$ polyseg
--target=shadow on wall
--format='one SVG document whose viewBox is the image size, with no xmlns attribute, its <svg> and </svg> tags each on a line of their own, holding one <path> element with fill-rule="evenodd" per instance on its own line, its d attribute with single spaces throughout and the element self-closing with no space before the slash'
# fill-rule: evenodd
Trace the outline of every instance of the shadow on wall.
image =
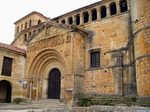
<svg viewBox="0 0 150 112">
<path fill-rule="evenodd" d="M 88 35 L 86 39 L 86 43 L 91 43 L 93 40 L 94 35 L 95 35 L 93 31 L 89 30 L 84 30 L 84 33 L 85 31 Z"/>
<path fill-rule="evenodd" d="M 1 81 L 0 82 L 0 103 L 11 103 L 11 99 L 12 89 L 11 85 L 8 81 L 4 80 L 3 80 Z"/>
</svg>

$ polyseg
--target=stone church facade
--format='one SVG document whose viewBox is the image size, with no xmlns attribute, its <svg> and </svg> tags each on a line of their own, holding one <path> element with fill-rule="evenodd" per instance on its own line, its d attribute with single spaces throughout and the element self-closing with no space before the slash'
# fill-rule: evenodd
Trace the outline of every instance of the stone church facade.
<svg viewBox="0 0 150 112">
<path fill-rule="evenodd" d="M 24 17 L 15 22 L 15 38 L 11 45 L 8 45 L 0 43 L 0 62 L 1 60 L 0 69 L 1 67 L 0 84 L 1 90 L 0 96 L 0 100 L 14 101 L 12 100 L 17 97 L 22 97 L 33 100 L 40 99 L 59 99 L 71 107 L 74 104 L 76 97 L 80 94 L 99 96 L 118 96 L 125 97 L 150 98 L 150 0 L 102 0 L 102 1 L 89 5 L 54 18 L 50 19 L 38 12 L 32 12 Z M 5 71 L 9 70 L 9 72 Z"/>
</svg>

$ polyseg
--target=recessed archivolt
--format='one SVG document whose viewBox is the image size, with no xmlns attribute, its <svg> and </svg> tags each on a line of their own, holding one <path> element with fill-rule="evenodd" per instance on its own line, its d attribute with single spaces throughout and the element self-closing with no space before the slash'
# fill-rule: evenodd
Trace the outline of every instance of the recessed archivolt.
<svg viewBox="0 0 150 112">
<path fill-rule="evenodd" d="M 47 49 L 49 50 L 44 50 L 38 54 L 37 55 L 33 60 L 30 66 L 28 77 L 29 75 L 29 78 L 35 78 L 33 79 L 41 77 L 38 75 L 41 75 L 48 64 L 49 64 L 55 61 L 56 62 L 60 63 L 65 69 L 65 62 L 63 58 L 60 54 L 60 53 L 55 50 L 51 49 Z"/>
<path fill-rule="evenodd" d="M 55 64 L 56 64 L 56 62 L 60 64 L 64 67 L 62 61 L 61 63 L 60 60 L 59 60 L 55 58 L 52 58 L 47 61 L 44 61 L 47 63 L 44 63 L 43 67 L 41 69 L 38 73 L 39 73 L 38 78 L 43 79 L 41 78 L 45 76 L 43 74 L 44 72 L 46 67 L 49 66 L 50 63 Z M 59 69 L 59 66 L 57 64 L 57 69 Z M 49 70 L 48 72 L 50 72 Z M 49 69 L 50 69 L 50 68 L 49 67 Z M 65 69 L 66 68 L 64 68 L 64 69 Z M 47 75 L 47 74 L 46 73 L 46 75 Z"/>
<path fill-rule="evenodd" d="M 57 54 L 51 54 L 53 53 L 49 54 L 48 54 L 42 57 L 36 64 L 33 72 L 32 71 L 32 76 L 33 78 L 37 78 L 37 75 L 40 75 L 42 70 L 45 66 L 46 65 L 48 64 L 46 63 L 50 63 L 53 61 L 51 60 L 56 60 L 56 58 L 61 64 L 60 60 L 57 59 L 59 57 L 55 55 Z"/>
<path fill-rule="evenodd" d="M 45 76 L 43 74 L 45 69 L 49 64 L 55 62 L 53 63 L 57 62 L 61 64 L 62 66 L 63 64 L 60 59 L 56 59 L 55 57 L 50 57 L 52 58 L 48 58 L 43 61 L 41 65 L 40 63 L 40 67 L 36 70 L 38 71 L 35 71 L 34 75 L 32 76 L 36 78 L 41 78 Z"/>
</svg>

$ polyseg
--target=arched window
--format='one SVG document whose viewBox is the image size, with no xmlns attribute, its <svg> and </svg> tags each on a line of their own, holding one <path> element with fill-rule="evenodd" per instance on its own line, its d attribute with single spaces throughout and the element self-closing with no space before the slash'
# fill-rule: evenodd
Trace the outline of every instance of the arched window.
<svg viewBox="0 0 150 112">
<path fill-rule="evenodd" d="M 25 29 L 27 29 L 27 22 L 25 22 Z"/>
<path fill-rule="evenodd" d="M 29 24 L 29 28 L 32 24 L 32 21 L 30 19 Z"/>
<path fill-rule="evenodd" d="M 61 23 L 64 24 L 66 23 L 64 18 L 62 21 L 61 19 Z"/>
<path fill-rule="evenodd" d="M 101 9 L 101 18 L 102 18 L 106 17 L 107 13 L 106 10 L 106 6 L 103 6 L 99 9 Z"/>
<path fill-rule="evenodd" d="M 91 10 L 92 14 L 92 21 L 98 20 L 97 19 L 97 10 L 95 9 L 93 9 Z"/>
<path fill-rule="evenodd" d="M 80 15 L 78 13 L 76 16 L 76 25 L 79 25 L 80 23 Z"/>
<path fill-rule="evenodd" d="M 83 12 L 84 19 L 84 23 L 87 23 L 89 20 L 89 15 L 87 11 Z"/>
<path fill-rule="evenodd" d="M 38 20 L 38 24 L 42 23 L 41 22 L 41 20 Z"/>
<path fill-rule="evenodd" d="M 125 0 L 120 0 L 120 8 L 121 12 L 126 12 L 128 10 L 127 1 Z"/>
<path fill-rule="evenodd" d="M 73 24 L 73 20 L 72 17 L 69 17 L 68 19 L 68 23 L 71 24 Z"/>
<path fill-rule="evenodd" d="M 111 15 L 115 15 L 117 13 L 116 4 L 115 2 L 114 2 L 110 4 L 110 13 Z"/>
</svg>

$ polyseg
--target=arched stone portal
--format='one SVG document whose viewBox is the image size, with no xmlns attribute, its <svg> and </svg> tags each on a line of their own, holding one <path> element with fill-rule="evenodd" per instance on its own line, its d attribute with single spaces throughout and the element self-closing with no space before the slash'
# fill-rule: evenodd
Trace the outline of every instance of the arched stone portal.
<svg viewBox="0 0 150 112">
<path fill-rule="evenodd" d="M 0 81 L 0 102 L 4 102 L 11 103 L 11 99 L 12 89 L 11 85 L 8 81 L 4 80 Z"/>
<path fill-rule="evenodd" d="M 48 98 L 53 99 L 60 99 L 60 93 L 61 81 L 60 77 L 61 79 L 61 74 L 59 70 L 55 68 L 51 70 L 49 75 L 48 82 Z"/>
<path fill-rule="evenodd" d="M 44 98 L 57 99 L 64 99 L 64 91 L 65 93 L 64 86 L 64 79 L 66 67 L 65 63 L 64 58 L 58 51 L 51 49 L 45 49 L 47 50 L 43 50 L 37 54 L 35 56 L 32 61 L 33 62 L 29 65 L 28 78 L 28 83 L 32 82 L 32 87 L 29 83 L 28 90 L 28 93 L 29 99 L 40 99 Z M 57 87 L 57 94 L 59 95 L 51 97 L 49 90 L 52 91 L 52 95 L 54 91 L 52 89 L 48 89 L 50 88 L 49 82 L 54 84 L 56 83 Z M 52 78 L 52 81 L 58 80 L 57 76 L 56 78 L 55 76 L 58 75 L 59 79 L 59 83 L 50 81 Z M 56 72 L 56 75 L 55 74 Z"/>
</svg>

